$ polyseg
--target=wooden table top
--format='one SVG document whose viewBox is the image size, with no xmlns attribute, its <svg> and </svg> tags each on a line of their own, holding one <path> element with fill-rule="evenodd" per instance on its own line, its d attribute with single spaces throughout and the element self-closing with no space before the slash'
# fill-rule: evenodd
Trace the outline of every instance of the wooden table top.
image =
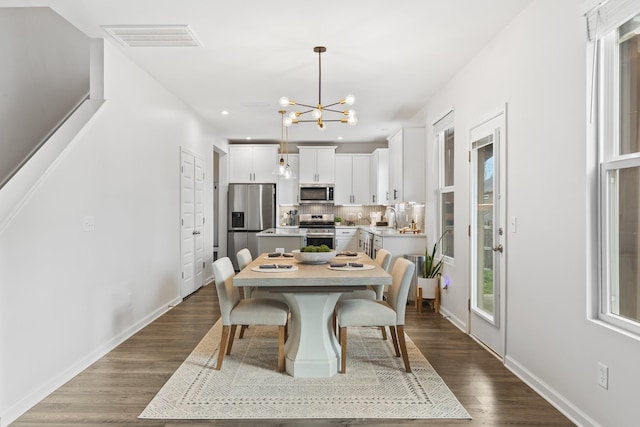
<svg viewBox="0 0 640 427">
<path fill-rule="evenodd" d="M 356 261 L 363 264 L 375 265 L 374 269 L 348 271 L 334 270 L 329 268 L 330 263 L 322 264 L 305 264 L 293 259 L 280 259 L 268 260 L 263 258 L 268 254 L 264 253 L 255 259 L 234 277 L 233 286 L 285 287 L 294 288 L 299 291 L 309 288 L 316 290 L 323 287 L 330 288 L 360 288 L 367 285 L 391 285 L 391 276 L 374 262 L 370 257 L 363 253 L 359 253 L 360 257 Z M 273 272 L 252 271 L 252 267 L 257 267 L 263 264 L 291 264 L 298 267 L 297 271 Z"/>
</svg>

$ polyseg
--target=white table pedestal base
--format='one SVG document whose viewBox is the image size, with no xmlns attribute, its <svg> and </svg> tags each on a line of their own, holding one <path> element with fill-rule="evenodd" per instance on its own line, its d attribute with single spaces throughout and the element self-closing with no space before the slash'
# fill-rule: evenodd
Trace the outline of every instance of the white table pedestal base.
<svg viewBox="0 0 640 427">
<path fill-rule="evenodd" d="M 331 377 L 337 373 L 340 359 L 340 346 L 334 334 L 332 323 L 333 312 L 337 301 L 342 292 L 296 292 L 294 293 L 283 293 L 290 308 L 291 318 L 289 325 L 289 336 L 285 345 L 285 358 L 286 372 L 295 377 Z"/>
</svg>

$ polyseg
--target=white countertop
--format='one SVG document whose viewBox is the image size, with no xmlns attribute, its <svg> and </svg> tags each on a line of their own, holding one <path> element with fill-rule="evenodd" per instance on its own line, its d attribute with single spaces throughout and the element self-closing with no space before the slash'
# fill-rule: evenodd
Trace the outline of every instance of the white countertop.
<svg viewBox="0 0 640 427">
<path fill-rule="evenodd" d="M 336 227 L 336 229 L 362 229 L 376 235 L 383 237 L 395 237 L 418 238 L 423 238 L 427 235 L 424 233 L 401 233 L 392 227 L 357 225 L 349 226 L 341 225 Z M 256 235 L 259 237 L 291 235 L 294 236 L 302 236 L 306 235 L 306 229 L 300 229 L 296 226 L 279 226 L 276 228 L 272 228 L 264 230 Z"/>
</svg>

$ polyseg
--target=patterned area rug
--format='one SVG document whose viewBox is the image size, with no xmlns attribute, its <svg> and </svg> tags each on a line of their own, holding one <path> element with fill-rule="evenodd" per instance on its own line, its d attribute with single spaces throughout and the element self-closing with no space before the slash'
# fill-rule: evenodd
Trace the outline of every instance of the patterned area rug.
<svg viewBox="0 0 640 427">
<path fill-rule="evenodd" d="M 394 419 L 411 418 L 471 418 L 467 412 L 411 340 L 406 338 L 412 373 L 405 373 L 402 357 L 394 357 L 392 342 L 382 340 L 378 328 L 349 328 L 347 373 L 328 378 L 294 378 L 285 373 L 276 373 L 277 355 L 277 329 L 273 327 L 250 327 L 243 340 L 235 339 L 231 355 L 225 357 L 221 371 L 215 371 L 222 322 L 218 321 L 143 411 L 139 418 L 160 419 L 229 419 L 382 418 Z"/>
</svg>

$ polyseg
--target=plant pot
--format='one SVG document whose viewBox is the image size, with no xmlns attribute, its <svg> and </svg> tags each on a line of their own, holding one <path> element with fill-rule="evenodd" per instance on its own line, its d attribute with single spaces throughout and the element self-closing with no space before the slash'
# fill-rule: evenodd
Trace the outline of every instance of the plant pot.
<svg viewBox="0 0 640 427">
<path fill-rule="evenodd" d="M 335 226 L 340 226 L 341 224 L 341 222 L 335 222 Z"/>
<path fill-rule="evenodd" d="M 424 299 L 433 300 L 433 307 L 436 313 L 439 313 L 440 296 L 439 287 L 439 278 L 429 278 L 417 277 L 416 296 L 416 304 L 418 311 L 422 311 L 422 302 Z"/>
<path fill-rule="evenodd" d="M 422 299 L 435 299 L 436 295 L 436 291 L 438 287 L 439 283 L 439 278 L 425 278 L 419 277 L 418 280 L 417 287 L 422 290 Z"/>
</svg>

